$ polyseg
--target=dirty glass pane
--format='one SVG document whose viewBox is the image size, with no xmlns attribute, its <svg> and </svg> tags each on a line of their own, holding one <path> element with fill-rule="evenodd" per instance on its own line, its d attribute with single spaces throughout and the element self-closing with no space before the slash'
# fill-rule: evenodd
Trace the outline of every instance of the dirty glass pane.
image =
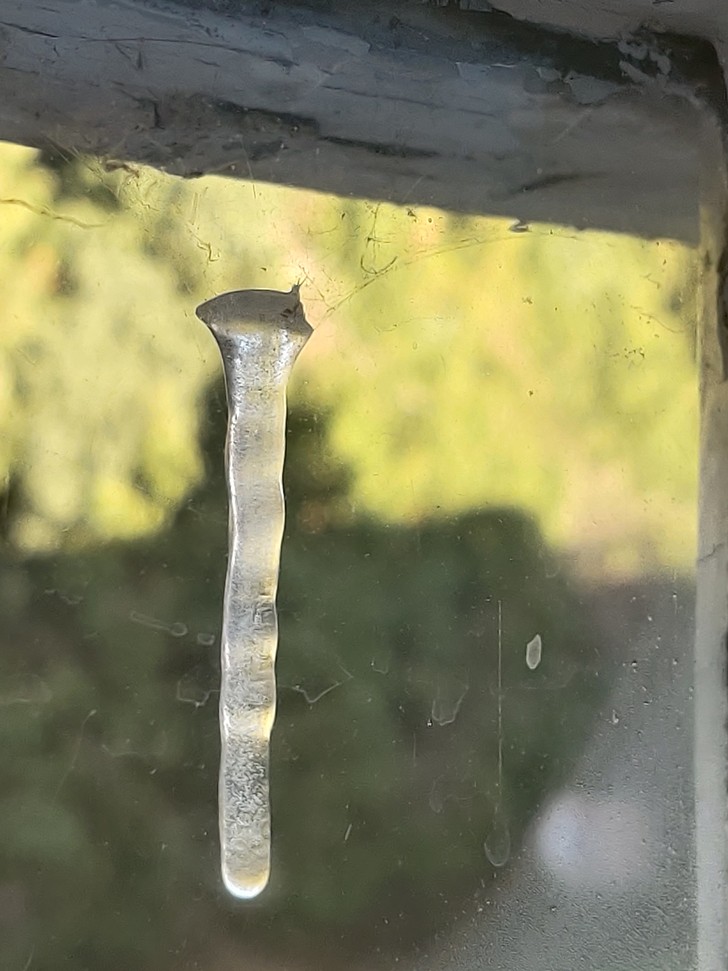
<svg viewBox="0 0 728 971">
<path fill-rule="evenodd" d="M 133 166 L 2 146 L 0 465 L 3 477 L 0 591 L 0 965 L 9 968 L 94 969 L 438 969 L 684 971 L 695 967 L 696 931 L 691 689 L 697 445 L 693 252 L 681 244 L 492 218 L 471 218 L 210 177 L 184 182 Z M 223 461 L 226 409 L 219 350 L 194 308 L 222 291 L 249 287 L 288 290 L 297 282 L 313 334 L 293 369 L 284 475 L 287 510 L 279 593 L 278 711 L 271 752 L 272 877 L 255 901 L 236 902 L 221 885 L 217 825 L 219 648 L 227 543 L 227 503 Z"/>
</svg>

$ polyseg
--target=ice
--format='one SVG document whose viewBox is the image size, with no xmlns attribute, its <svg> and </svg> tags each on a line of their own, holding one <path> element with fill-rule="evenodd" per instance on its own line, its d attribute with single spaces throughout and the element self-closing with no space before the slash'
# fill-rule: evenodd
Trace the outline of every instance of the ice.
<svg viewBox="0 0 728 971">
<path fill-rule="evenodd" d="M 285 444 L 286 384 L 295 360 L 311 333 L 296 289 L 289 293 L 255 290 L 228 292 L 201 305 L 196 312 L 216 337 L 222 355 L 228 403 L 228 432 L 226 455 L 229 498 L 229 559 L 223 607 L 222 678 L 220 701 L 221 749 L 219 812 L 223 880 L 228 890 L 238 898 L 254 898 L 267 884 L 270 866 L 269 741 L 276 706 L 275 661 L 278 635 L 275 605 L 284 517 L 282 474 Z"/>
</svg>

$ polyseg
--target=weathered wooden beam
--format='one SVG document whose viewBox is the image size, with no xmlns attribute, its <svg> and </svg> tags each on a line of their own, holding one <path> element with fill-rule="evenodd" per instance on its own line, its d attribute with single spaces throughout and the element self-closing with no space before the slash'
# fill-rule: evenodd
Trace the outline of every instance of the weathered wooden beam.
<svg viewBox="0 0 728 971">
<path fill-rule="evenodd" d="M 559 38 L 557 59 L 516 26 L 510 33 L 487 16 L 400 3 L 393 18 L 390 5 L 362 2 L 346 13 L 240 2 L 233 16 L 168 3 L 133 0 L 0 0 L 0 138 L 140 161 L 185 175 L 212 171 L 412 205 L 429 204 L 456 211 L 488 213 L 696 241 L 698 234 L 698 155 L 706 116 L 664 52 L 652 57 L 655 79 L 640 87 L 609 47 Z"/>
</svg>

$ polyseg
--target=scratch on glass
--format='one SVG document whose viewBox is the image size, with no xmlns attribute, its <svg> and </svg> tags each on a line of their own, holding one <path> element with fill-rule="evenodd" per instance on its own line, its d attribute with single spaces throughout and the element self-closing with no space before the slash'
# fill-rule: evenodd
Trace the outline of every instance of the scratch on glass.
<svg viewBox="0 0 728 971">
<path fill-rule="evenodd" d="M 511 844 L 509 827 L 504 814 L 503 801 L 503 688 L 502 666 L 503 632 L 502 601 L 498 599 L 497 610 L 497 733 L 497 795 L 492 828 L 484 842 L 484 851 L 492 866 L 499 868 L 505 865 L 510 855 Z"/>
</svg>

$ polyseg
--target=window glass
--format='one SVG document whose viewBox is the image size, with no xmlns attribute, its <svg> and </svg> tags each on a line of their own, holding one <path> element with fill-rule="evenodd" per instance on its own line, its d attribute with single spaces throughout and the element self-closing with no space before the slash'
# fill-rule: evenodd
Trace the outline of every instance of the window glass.
<svg viewBox="0 0 728 971">
<path fill-rule="evenodd" d="M 685 971 L 695 966 L 692 728 L 692 664 L 696 497 L 695 252 L 682 244 L 496 218 L 468 217 L 211 177 L 185 182 L 137 166 L 1 146 L 0 472 L 3 477 L 0 578 L 0 964 L 65 969 L 406 968 Z M 219 352 L 194 308 L 225 289 L 288 289 L 297 282 L 314 334 L 298 360 L 290 386 L 285 479 L 287 510 L 279 593 L 278 712 L 271 749 L 272 877 L 255 902 L 233 901 L 220 884 L 217 824 L 219 645 L 228 537 L 224 452 L 226 409 Z"/>
</svg>

